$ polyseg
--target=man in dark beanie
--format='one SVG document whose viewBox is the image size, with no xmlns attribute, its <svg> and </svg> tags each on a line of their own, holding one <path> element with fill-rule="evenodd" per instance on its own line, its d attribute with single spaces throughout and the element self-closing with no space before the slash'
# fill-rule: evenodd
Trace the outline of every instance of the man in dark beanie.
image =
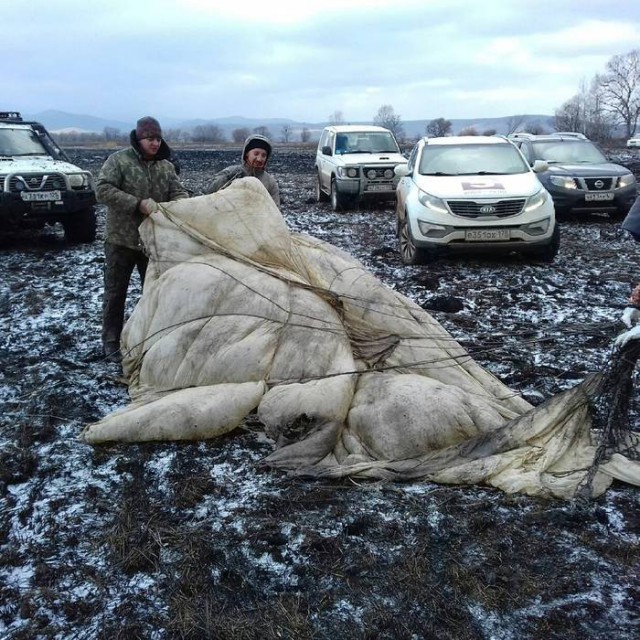
<svg viewBox="0 0 640 640">
<path fill-rule="evenodd" d="M 109 156 L 103 166 L 96 181 L 96 196 L 99 203 L 107 205 L 105 252 L 102 340 L 105 356 L 112 362 L 121 362 L 120 337 L 123 328 L 126 297 L 132 272 L 135 266 L 143 284 L 148 260 L 143 251 L 137 226 L 151 213 L 151 201 L 164 202 L 188 197 L 188 192 L 179 181 L 173 165 L 170 161 L 170 149 L 163 139 L 160 124 L 155 118 L 147 116 L 140 119 L 130 134 L 130 147 L 116 152 Z"/>
<path fill-rule="evenodd" d="M 236 179 L 251 176 L 258 178 L 265 187 L 278 207 L 280 206 L 279 188 L 277 182 L 266 170 L 266 166 L 272 151 L 272 146 L 269 140 L 264 136 L 256 134 L 246 138 L 242 151 L 242 164 L 230 166 L 217 173 L 206 186 L 204 192 L 208 194 L 221 190 L 230 184 Z"/>
</svg>

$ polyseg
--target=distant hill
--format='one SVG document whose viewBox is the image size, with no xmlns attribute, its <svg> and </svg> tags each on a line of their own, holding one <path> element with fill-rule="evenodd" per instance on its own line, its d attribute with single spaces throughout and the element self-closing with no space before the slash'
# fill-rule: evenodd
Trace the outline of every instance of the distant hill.
<svg viewBox="0 0 640 640">
<path fill-rule="evenodd" d="M 183 120 L 169 117 L 165 118 L 158 117 L 164 129 L 179 129 L 190 132 L 197 126 L 212 125 L 219 126 L 227 138 L 231 138 L 231 133 L 234 129 L 243 128 L 253 129 L 257 127 L 267 127 L 274 140 L 280 140 L 283 127 L 287 126 L 290 130 L 291 139 L 298 139 L 303 128 L 308 128 L 312 140 L 318 140 L 321 131 L 328 123 L 324 122 L 314 123 L 296 121 L 284 118 L 267 118 L 261 119 L 232 116 L 220 118 Z M 23 118 L 41 121 L 52 133 L 72 130 L 88 132 L 102 133 L 106 127 L 116 129 L 124 133 L 128 132 L 135 127 L 136 118 L 126 121 L 107 119 L 89 115 L 69 113 L 55 110 L 48 110 L 32 114 L 23 113 Z M 472 127 L 480 134 L 493 129 L 500 134 L 507 134 L 515 118 L 522 119 L 519 129 L 536 125 L 550 132 L 554 130 L 552 115 L 524 115 L 471 119 L 451 119 L 453 134 L 457 134 L 464 129 Z M 425 135 L 426 127 L 430 119 L 401 121 L 407 138 L 414 139 Z M 371 124 L 371 121 L 357 121 L 349 124 Z"/>
</svg>

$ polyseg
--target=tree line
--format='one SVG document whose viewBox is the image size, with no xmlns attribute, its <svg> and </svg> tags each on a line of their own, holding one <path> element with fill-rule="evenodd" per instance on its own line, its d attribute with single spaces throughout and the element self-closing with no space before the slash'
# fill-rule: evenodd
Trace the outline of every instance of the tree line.
<svg viewBox="0 0 640 640">
<path fill-rule="evenodd" d="M 267 126 L 259 126 L 254 128 L 242 127 L 231 130 L 229 139 L 222 128 L 213 124 L 197 125 L 191 130 L 185 130 L 178 128 L 163 129 L 163 137 L 168 143 L 191 144 L 223 144 L 229 142 L 241 144 L 252 134 L 259 134 L 273 140 L 275 139 Z M 128 144 L 130 132 L 124 132 L 117 128 L 111 127 L 105 127 L 101 133 L 93 132 L 69 131 L 57 133 L 56 138 L 61 145 L 66 146 L 79 145 L 96 145 L 102 143 L 124 145 Z M 297 141 L 304 143 L 311 142 L 311 131 L 306 127 L 302 128 L 295 136 L 290 125 L 284 125 L 280 132 L 279 141 L 286 143 Z"/>
<path fill-rule="evenodd" d="M 556 131 L 570 131 L 584 133 L 588 138 L 605 143 L 615 138 L 621 129 L 627 138 L 633 137 L 636 133 L 640 116 L 640 49 L 635 49 L 627 53 L 614 56 L 608 61 L 604 72 L 596 74 L 590 82 L 582 81 L 576 94 L 557 109 L 554 115 L 554 127 Z M 228 141 L 222 128 L 213 124 L 197 125 L 193 130 L 169 129 L 163 133 L 169 143 L 221 144 Z M 230 142 L 240 144 L 253 132 L 284 143 L 296 142 L 307 143 L 311 141 L 311 131 L 306 127 L 294 133 L 290 125 L 284 125 L 275 139 L 266 125 L 251 129 L 244 127 L 232 129 Z M 106 126 L 102 133 L 68 132 L 57 134 L 60 144 L 127 143 L 129 134 Z M 373 124 L 382 126 L 392 131 L 399 142 L 408 142 L 401 117 L 390 104 L 381 105 L 373 118 Z M 525 114 L 512 116 L 506 120 L 507 135 L 520 131 L 536 134 L 549 133 L 540 122 L 528 122 Z M 438 137 L 452 135 L 452 122 L 443 116 L 429 121 L 425 127 L 425 135 Z M 495 135 L 496 129 L 490 129 L 479 131 L 472 126 L 459 131 L 457 135 Z M 347 124 L 342 111 L 336 110 L 327 118 L 330 125 Z"/>
</svg>

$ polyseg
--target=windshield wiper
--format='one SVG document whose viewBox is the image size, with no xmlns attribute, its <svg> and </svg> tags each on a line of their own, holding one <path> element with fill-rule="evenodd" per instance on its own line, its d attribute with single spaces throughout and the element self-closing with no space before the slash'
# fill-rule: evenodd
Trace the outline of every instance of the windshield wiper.
<svg viewBox="0 0 640 640">
<path fill-rule="evenodd" d="M 433 172 L 423 173 L 420 175 L 431 176 L 457 176 L 461 174 L 455 173 L 450 173 L 438 171 L 439 172 Z"/>
</svg>

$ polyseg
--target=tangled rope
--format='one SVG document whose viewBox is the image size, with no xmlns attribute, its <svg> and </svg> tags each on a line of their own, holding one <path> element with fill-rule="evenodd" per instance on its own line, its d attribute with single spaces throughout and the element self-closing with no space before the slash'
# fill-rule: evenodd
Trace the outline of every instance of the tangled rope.
<svg viewBox="0 0 640 640">
<path fill-rule="evenodd" d="M 610 460 L 613 454 L 619 453 L 632 460 L 640 460 L 640 434 L 632 430 L 629 418 L 630 403 L 633 393 L 632 375 L 640 355 L 640 339 L 627 341 L 621 348 L 614 347 L 611 358 L 603 372 L 598 376 L 592 392 L 588 392 L 590 397 L 589 405 L 593 431 L 597 436 L 597 445 L 593 463 L 586 474 L 585 479 L 576 492 L 576 501 L 578 505 L 585 505 L 591 497 L 593 480 L 600 466 Z"/>
</svg>

